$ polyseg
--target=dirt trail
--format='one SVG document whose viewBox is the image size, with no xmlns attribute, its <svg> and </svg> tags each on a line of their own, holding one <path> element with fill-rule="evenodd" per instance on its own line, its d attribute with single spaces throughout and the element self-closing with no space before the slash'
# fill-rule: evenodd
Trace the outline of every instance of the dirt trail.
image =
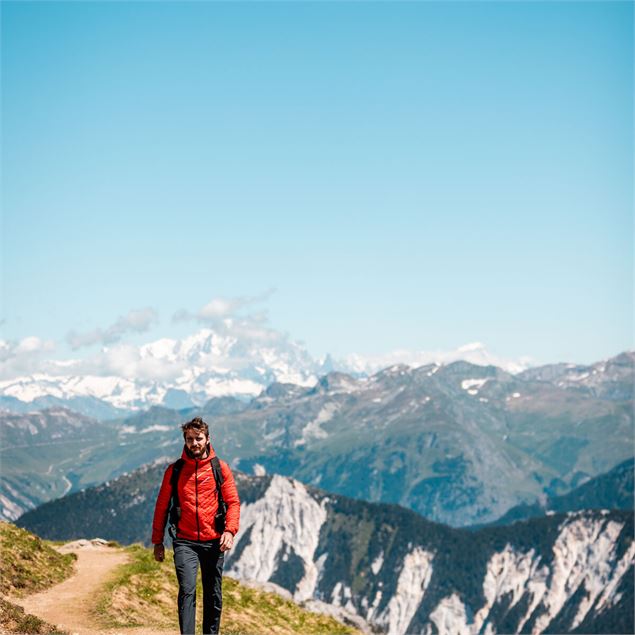
<svg viewBox="0 0 635 635">
<path fill-rule="evenodd" d="M 75 552 L 78 557 L 75 567 L 75 573 L 68 579 L 42 592 L 12 601 L 24 608 L 28 612 L 75 635 L 155 635 L 160 632 L 166 634 L 171 631 L 159 631 L 155 628 L 138 628 L 103 630 L 96 624 L 90 613 L 99 589 L 109 578 L 116 567 L 128 561 L 128 555 L 120 549 L 92 543 L 88 541 L 78 541 L 58 548 L 62 553 Z"/>
</svg>

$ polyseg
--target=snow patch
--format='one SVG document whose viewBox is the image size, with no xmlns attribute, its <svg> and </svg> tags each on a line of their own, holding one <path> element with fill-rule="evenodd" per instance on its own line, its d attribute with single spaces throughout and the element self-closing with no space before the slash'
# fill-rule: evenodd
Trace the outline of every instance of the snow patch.
<svg viewBox="0 0 635 635">
<path fill-rule="evenodd" d="M 322 439 L 328 437 L 328 433 L 320 425 L 331 420 L 333 416 L 340 408 L 339 404 L 333 402 L 329 402 L 322 407 L 317 416 L 304 427 L 302 431 L 302 438 L 295 444 L 305 443 L 312 438 L 317 439 Z"/>
<path fill-rule="evenodd" d="M 145 434 L 158 431 L 169 431 L 174 429 L 172 426 L 162 425 L 157 424 L 147 427 L 140 431 L 140 434 Z"/>
<path fill-rule="evenodd" d="M 466 379 L 461 382 L 461 388 L 464 390 L 468 390 L 474 388 L 480 388 L 487 382 L 489 378 L 475 378 L 471 379 Z"/>
<path fill-rule="evenodd" d="M 371 569 L 374 575 L 377 575 L 380 570 L 381 570 L 383 563 L 383 555 L 384 557 L 383 550 L 379 555 L 373 562 L 371 565 Z"/>
</svg>

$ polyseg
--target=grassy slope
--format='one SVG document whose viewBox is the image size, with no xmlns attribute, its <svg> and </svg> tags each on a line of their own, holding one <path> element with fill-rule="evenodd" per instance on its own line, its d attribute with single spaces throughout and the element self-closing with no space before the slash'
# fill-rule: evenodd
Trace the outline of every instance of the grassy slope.
<svg viewBox="0 0 635 635">
<path fill-rule="evenodd" d="M 132 562 L 121 567 L 117 576 L 106 586 L 98 601 L 95 617 L 105 628 L 123 628 L 135 626 L 143 626 L 178 630 L 176 599 L 178 589 L 170 550 L 166 550 L 166 560 L 162 565 L 155 562 L 149 549 L 136 545 L 127 548 L 132 556 Z M 307 635 L 353 634 L 357 631 L 327 616 L 310 612 L 293 602 L 274 594 L 247 587 L 226 576 L 223 582 L 223 605 L 222 632 L 226 635 L 241 635 L 264 632 L 277 635 L 300 633 Z M 197 623 L 201 623 L 201 603 L 199 599 Z M 202 597 L 199 578 L 198 598 Z"/>
<path fill-rule="evenodd" d="M 75 554 L 61 554 L 52 548 L 48 542 L 43 540 L 27 531 L 5 522 L 0 522 L 0 593 L 19 597 L 45 589 L 63 580 L 72 574 L 73 564 L 76 559 Z"/>
<path fill-rule="evenodd" d="M 65 632 L 33 615 L 25 613 L 21 607 L 1 597 L 0 598 L 0 633 L 9 633 L 35 635 L 69 635 Z"/>
<path fill-rule="evenodd" d="M 155 562 L 149 549 L 136 545 L 127 548 L 132 557 L 132 562 L 119 568 L 116 577 L 104 587 L 95 607 L 95 617 L 105 628 L 121 628 L 141 626 L 178 630 L 176 607 L 177 584 L 170 549 L 166 554 L 166 563 L 160 564 Z M 265 632 L 278 635 L 300 633 L 304 635 L 353 634 L 357 631 L 327 616 L 310 612 L 291 601 L 286 600 L 277 595 L 246 587 L 229 578 L 225 578 L 223 588 L 223 634 L 234 635 Z M 72 574 L 75 554 L 59 554 L 48 542 L 9 523 L 0 522 L 0 591 L 3 595 L 24 596 L 50 587 Z M 62 633 L 53 626 L 32 615 L 25 614 L 22 608 L 0 597 L 0 632 L 45 634 Z M 199 579 L 199 598 L 202 593 Z"/>
<path fill-rule="evenodd" d="M 45 589 L 63 580 L 72 574 L 74 562 L 76 558 L 74 554 L 60 554 L 51 547 L 49 543 L 32 534 L 9 523 L 0 522 L 0 594 L 0 631 L 10 633 L 49 634 L 64 632 L 32 615 L 26 614 L 23 609 L 6 599 L 5 595 L 22 596 Z"/>
</svg>

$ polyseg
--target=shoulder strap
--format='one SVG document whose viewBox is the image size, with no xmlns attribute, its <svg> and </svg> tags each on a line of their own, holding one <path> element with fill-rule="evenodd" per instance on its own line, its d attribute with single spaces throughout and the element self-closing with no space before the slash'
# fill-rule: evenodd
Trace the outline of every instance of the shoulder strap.
<svg viewBox="0 0 635 635">
<path fill-rule="evenodd" d="M 174 537 L 176 533 L 181 514 L 181 510 L 178 491 L 178 482 L 181 470 L 184 463 L 184 458 L 180 458 L 172 464 L 172 471 L 170 480 L 171 486 L 171 502 L 169 515 L 170 523 L 170 533 L 174 533 Z"/>
<path fill-rule="evenodd" d="M 181 469 L 184 463 L 184 458 L 180 458 L 172 464 L 171 484 L 173 497 L 176 496 L 178 502 L 178 493 L 176 488 L 180 474 Z"/>
<path fill-rule="evenodd" d="M 219 505 L 224 502 L 221 487 L 224 481 L 221 467 L 219 458 L 215 456 L 211 460 L 211 464 L 214 475 L 218 496 Z"/>
</svg>

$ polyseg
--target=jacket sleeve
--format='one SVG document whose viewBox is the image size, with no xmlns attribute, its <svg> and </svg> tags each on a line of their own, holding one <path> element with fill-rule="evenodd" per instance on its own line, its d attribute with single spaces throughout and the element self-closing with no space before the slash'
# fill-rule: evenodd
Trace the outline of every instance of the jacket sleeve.
<svg viewBox="0 0 635 635">
<path fill-rule="evenodd" d="M 171 476 L 173 467 L 171 464 L 165 471 L 162 483 L 158 494 L 154 512 L 152 527 L 152 544 L 162 544 L 164 536 L 165 528 L 167 521 L 169 505 L 172 493 L 171 488 Z"/>
<path fill-rule="evenodd" d="M 220 461 L 223 478 L 223 483 L 221 488 L 223 499 L 227 505 L 227 509 L 225 523 L 225 529 L 235 535 L 238 533 L 240 516 L 240 501 L 235 481 L 232 473 L 227 463 Z"/>
</svg>

